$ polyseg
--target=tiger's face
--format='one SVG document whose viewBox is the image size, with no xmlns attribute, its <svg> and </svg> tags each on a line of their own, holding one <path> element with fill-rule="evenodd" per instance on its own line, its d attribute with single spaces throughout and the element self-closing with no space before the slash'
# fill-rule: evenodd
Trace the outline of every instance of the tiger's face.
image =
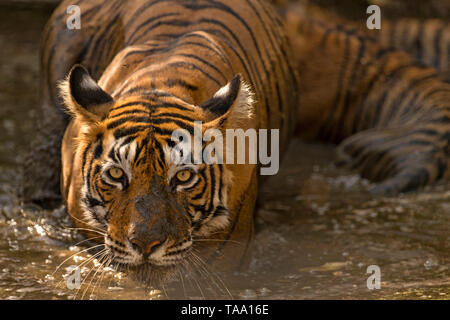
<svg viewBox="0 0 450 320">
<path fill-rule="evenodd" d="M 199 106 L 189 104 L 167 92 L 156 90 L 115 100 L 100 88 L 83 67 L 75 66 L 61 87 L 65 103 L 73 119 L 66 131 L 63 143 L 63 192 L 66 196 L 69 213 L 75 218 L 75 222 L 93 231 L 90 235 L 104 242 L 107 255 L 115 264 L 136 270 L 146 282 L 160 280 L 188 262 L 195 240 L 209 238 L 228 228 L 233 204 L 228 200 L 233 178 L 233 167 L 220 163 L 187 163 L 174 161 L 172 156 L 175 146 L 172 135 L 175 130 L 182 129 L 190 133 L 194 133 L 194 121 L 202 121 L 204 131 L 211 127 L 222 130 L 228 122 L 241 123 L 242 117 L 251 119 L 252 96 L 238 75 L 209 100 Z M 102 236 L 98 236 L 94 231 L 101 232 Z"/>
</svg>

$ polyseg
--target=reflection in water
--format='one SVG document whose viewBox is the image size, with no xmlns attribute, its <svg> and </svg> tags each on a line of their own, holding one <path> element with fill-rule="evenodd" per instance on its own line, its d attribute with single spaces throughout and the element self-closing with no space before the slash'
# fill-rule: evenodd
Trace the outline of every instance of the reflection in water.
<svg viewBox="0 0 450 320">
<path fill-rule="evenodd" d="M 450 200 L 450 185 L 438 185 L 418 193 L 391 198 L 374 198 L 366 191 L 371 184 L 346 171 L 331 166 L 334 147 L 294 141 L 278 175 L 269 179 L 262 188 L 257 213 L 254 255 L 250 268 L 246 273 L 218 274 L 199 269 L 197 274 L 181 275 L 162 288 L 145 289 L 134 282 L 123 272 L 117 272 L 101 260 L 101 246 L 88 253 L 86 249 L 97 244 L 86 242 L 71 226 L 63 208 L 52 211 L 44 211 L 33 207 L 21 208 L 16 196 L 18 188 L 18 165 L 33 127 L 33 107 L 36 103 L 38 35 L 50 12 L 46 8 L 32 11 L 0 10 L 0 62 L 0 212 L 0 299 L 7 299 L 98 299 L 233 298 L 237 299 L 398 298 L 450 298 L 449 250 Z M 371 264 L 381 268 L 381 290 L 368 290 L 366 282 L 369 275 L 366 271 Z M 71 270 L 72 266 L 79 266 L 82 287 L 77 290 Z M 68 282 L 76 287 L 72 290 L 67 289 Z"/>
</svg>

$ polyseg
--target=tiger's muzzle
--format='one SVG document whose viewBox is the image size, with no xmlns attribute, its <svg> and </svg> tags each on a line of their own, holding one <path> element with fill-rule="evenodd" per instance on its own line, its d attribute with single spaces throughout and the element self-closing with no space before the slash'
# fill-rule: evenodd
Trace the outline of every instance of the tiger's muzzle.
<svg viewBox="0 0 450 320">
<path fill-rule="evenodd" d="M 190 225 L 189 220 L 184 208 L 172 192 L 167 188 L 152 184 L 150 192 L 145 195 L 139 195 L 134 198 L 134 209 L 131 214 L 128 230 L 128 234 L 126 236 L 127 246 L 131 247 L 134 255 L 138 254 L 142 263 L 148 262 L 155 263 L 174 261 L 178 251 L 180 253 L 186 250 L 186 242 L 190 242 Z M 169 255 L 171 259 L 166 259 Z M 180 250 L 176 250 L 179 246 Z"/>
<path fill-rule="evenodd" d="M 113 254 L 115 263 L 120 270 L 125 270 L 136 281 L 149 285 L 154 285 L 171 277 L 183 264 L 189 256 L 192 248 L 191 223 L 182 203 L 182 199 L 177 198 L 175 193 L 171 192 L 170 188 L 153 183 L 146 195 L 135 195 L 128 207 L 128 222 L 126 228 L 114 228 L 114 232 L 110 233 L 105 241 L 107 245 Z"/>
</svg>

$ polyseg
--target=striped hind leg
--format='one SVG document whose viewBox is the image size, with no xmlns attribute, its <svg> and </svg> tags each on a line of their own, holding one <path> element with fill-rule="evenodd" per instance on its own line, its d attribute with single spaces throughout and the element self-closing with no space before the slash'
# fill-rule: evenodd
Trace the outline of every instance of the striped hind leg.
<svg viewBox="0 0 450 320">
<path fill-rule="evenodd" d="M 297 20 L 295 28 L 290 27 L 290 35 L 299 64 L 298 68 L 301 81 L 300 90 L 301 99 L 298 130 L 301 136 L 339 143 L 338 150 L 339 162 L 357 170 L 362 176 L 378 183 L 375 192 L 393 194 L 411 190 L 449 176 L 450 109 L 450 85 L 442 81 L 436 70 L 423 66 L 407 54 L 398 50 L 384 47 L 372 38 L 360 33 L 356 28 L 350 29 L 342 25 L 332 25 L 302 17 Z"/>
</svg>

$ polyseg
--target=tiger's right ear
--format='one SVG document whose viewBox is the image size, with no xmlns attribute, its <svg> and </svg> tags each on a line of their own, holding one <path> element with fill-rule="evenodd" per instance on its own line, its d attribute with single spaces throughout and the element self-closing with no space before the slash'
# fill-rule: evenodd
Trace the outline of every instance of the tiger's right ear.
<svg viewBox="0 0 450 320">
<path fill-rule="evenodd" d="M 73 116 L 88 122 L 97 122 L 103 120 L 109 108 L 109 104 L 113 102 L 113 98 L 101 88 L 82 65 L 77 64 L 72 67 L 66 79 L 59 84 L 60 94 L 62 97 L 69 113 Z"/>
</svg>

